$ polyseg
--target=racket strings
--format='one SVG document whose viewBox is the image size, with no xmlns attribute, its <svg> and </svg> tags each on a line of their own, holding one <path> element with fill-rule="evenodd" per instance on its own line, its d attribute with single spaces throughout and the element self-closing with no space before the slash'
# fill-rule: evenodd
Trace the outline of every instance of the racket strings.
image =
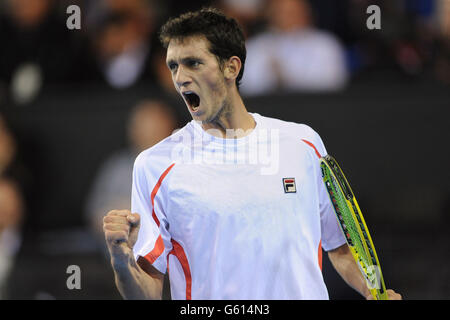
<svg viewBox="0 0 450 320">
<path fill-rule="evenodd" d="M 363 268 L 367 270 L 368 262 L 370 261 L 366 256 L 363 244 L 362 244 L 355 221 L 353 219 L 351 211 L 348 207 L 345 199 L 342 195 L 338 188 L 339 184 L 333 176 L 329 174 L 326 174 L 326 187 L 335 211 L 339 221 L 339 223 L 346 238 L 348 245 L 354 248 L 355 251 L 357 251 L 360 262 Z M 324 170 L 325 172 L 328 170 Z"/>
<path fill-rule="evenodd" d="M 345 198 L 342 195 L 337 188 L 337 182 L 333 176 L 329 176 L 330 183 L 326 185 L 329 186 L 329 194 L 331 199 L 339 221 L 347 240 L 347 243 L 355 249 L 358 254 L 358 256 L 363 268 L 366 270 L 370 263 L 371 259 L 368 259 L 362 242 L 360 238 L 359 233 L 351 212 L 347 205 Z"/>
</svg>

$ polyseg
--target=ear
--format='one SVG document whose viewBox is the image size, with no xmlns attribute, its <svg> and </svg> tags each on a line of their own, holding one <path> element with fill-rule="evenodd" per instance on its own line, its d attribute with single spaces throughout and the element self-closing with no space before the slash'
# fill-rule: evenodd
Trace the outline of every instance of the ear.
<svg viewBox="0 0 450 320">
<path fill-rule="evenodd" d="M 235 80 L 238 76 L 242 66 L 242 63 L 239 57 L 235 56 L 231 56 L 225 63 L 224 68 L 224 73 L 225 79 L 229 80 L 234 82 Z"/>
</svg>

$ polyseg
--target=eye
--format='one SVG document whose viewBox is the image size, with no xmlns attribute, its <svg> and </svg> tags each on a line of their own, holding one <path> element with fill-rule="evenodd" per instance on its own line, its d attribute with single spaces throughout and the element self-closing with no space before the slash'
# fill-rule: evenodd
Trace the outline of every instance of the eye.
<svg viewBox="0 0 450 320">
<path fill-rule="evenodd" d="M 196 68 L 200 65 L 200 62 L 196 60 L 190 60 L 188 63 L 189 67 Z"/>
<path fill-rule="evenodd" d="M 170 63 L 168 66 L 169 70 L 173 72 L 174 71 L 176 70 L 177 66 L 177 64 L 175 63 Z"/>
</svg>

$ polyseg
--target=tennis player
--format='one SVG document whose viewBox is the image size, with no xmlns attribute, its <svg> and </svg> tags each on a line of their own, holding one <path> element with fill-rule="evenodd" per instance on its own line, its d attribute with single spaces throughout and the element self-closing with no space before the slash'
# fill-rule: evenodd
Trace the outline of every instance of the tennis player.
<svg viewBox="0 0 450 320">
<path fill-rule="evenodd" d="M 162 27 L 160 38 L 167 50 L 167 65 L 172 74 L 174 85 L 184 100 L 193 120 L 180 130 L 138 156 L 134 165 L 131 210 L 112 210 L 104 217 L 104 230 L 118 289 L 125 299 L 162 299 L 164 273 L 169 272 L 172 299 L 329 299 L 322 273 L 322 250 L 327 251 L 333 265 L 346 282 L 365 297 L 372 298 L 365 282 L 346 244 L 322 181 L 318 159 L 327 153 L 318 134 L 306 125 L 283 121 L 248 112 L 239 93 L 239 83 L 243 75 L 246 52 L 243 34 L 235 20 L 227 17 L 214 9 L 202 9 L 170 20 Z M 388 294 L 391 299 L 401 299 L 400 295 L 389 289 Z"/>
</svg>

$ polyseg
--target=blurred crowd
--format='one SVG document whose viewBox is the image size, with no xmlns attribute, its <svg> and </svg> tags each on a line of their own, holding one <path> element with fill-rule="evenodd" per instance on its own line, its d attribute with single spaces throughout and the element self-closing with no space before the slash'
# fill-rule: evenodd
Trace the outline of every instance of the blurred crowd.
<svg viewBox="0 0 450 320">
<path fill-rule="evenodd" d="M 165 51 L 158 42 L 158 29 L 169 17 L 205 6 L 214 6 L 238 20 L 244 31 L 247 41 L 247 56 L 241 92 L 246 97 L 290 91 L 317 92 L 344 90 L 347 85 L 360 79 L 395 75 L 407 79 L 424 79 L 450 86 L 450 0 L 193 0 L 189 1 L 157 0 L 0 0 L 0 104 L 23 105 L 32 102 L 46 86 L 62 86 L 97 85 L 116 90 L 145 86 L 175 96 L 171 76 L 165 64 Z M 93 180 L 86 206 L 86 220 L 101 243 L 102 229 L 101 217 L 109 210 L 116 208 L 129 208 L 132 165 L 136 154 L 171 134 L 176 129 L 177 121 L 167 101 L 143 100 L 131 110 L 128 122 L 129 147 L 112 154 L 100 168 L 98 174 Z M 0 109 L 0 294 L 21 242 L 21 223 L 32 193 L 32 180 L 21 160 L 20 145 Z M 381 9 L 381 30 L 370 30 L 365 26 L 369 15 L 366 10 L 370 4 L 377 4 Z M 65 8 L 74 4 L 81 8 L 81 29 L 69 30 L 66 25 L 68 15 Z"/>
<path fill-rule="evenodd" d="M 27 190 L 30 186 L 30 178 L 26 168 L 21 161 L 17 140 L 10 128 L 5 118 L 0 113 L 0 300 L 5 294 L 7 277 L 10 273 L 20 246 L 21 240 L 21 225 L 23 216 L 26 209 L 24 205 L 28 202 L 26 198 Z"/>
<path fill-rule="evenodd" d="M 139 0 L 0 0 L 0 102 L 9 96 L 14 103 L 27 103 L 46 85 L 101 83 L 115 89 L 127 88 L 140 84 L 157 87 L 172 92 L 172 84 L 164 63 L 164 50 L 160 47 L 157 37 L 159 27 L 169 17 L 205 6 L 214 6 L 237 19 L 243 27 L 248 43 L 248 55 L 242 90 L 243 95 L 257 95 L 283 90 L 320 91 L 339 90 L 362 75 L 375 73 L 381 70 L 390 70 L 412 77 L 426 74 L 443 83 L 450 84 L 450 17 L 449 0 L 340 0 L 197 0 L 193 1 Z M 370 30 L 365 26 L 369 15 L 366 10 L 370 4 L 378 4 L 381 10 L 381 30 Z M 69 30 L 65 24 L 69 15 L 66 10 L 72 3 L 81 7 L 81 29 Z"/>
</svg>

